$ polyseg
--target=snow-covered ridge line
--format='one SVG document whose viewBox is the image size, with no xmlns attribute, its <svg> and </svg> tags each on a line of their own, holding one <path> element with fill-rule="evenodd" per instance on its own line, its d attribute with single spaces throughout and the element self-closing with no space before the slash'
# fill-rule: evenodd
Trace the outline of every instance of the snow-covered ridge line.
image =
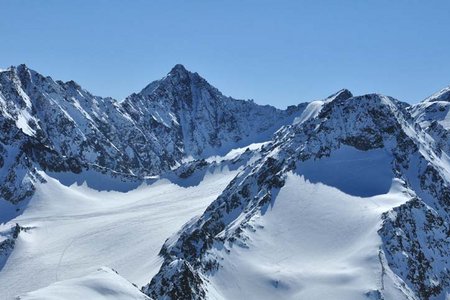
<svg viewBox="0 0 450 300">
<path fill-rule="evenodd" d="M 450 101 L 450 86 L 448 87 L 446 87 L 434 94 L 422 101 L 425 102 L 444 101 Z"/>
<path fill-rule="evenodd" d="M 263 146 L 260 159 L 242 171 L 196 221 L 188 224 L 173 238 L 167 240 L 161 251 L 164 262 L 159 272 L 143 290 L 155 299 L 226 299 L 232 297 L 279 299 L 321 299 L 330 297 L 330 289 L 342 299 L 444 299 L 450 287 L 450 277 L 445 264 L 449 263 L 450 247 L 446 235 L 450 221 L 450 190 L 449 169 L 444 159 L 447 155 L 420 126 L 416 126 L 408 110 L 410 105 L 382 95 L 372 94 L 324 101 L 320 109 L 302 120 L 277 132 L 272 142 Z M 367 280 L 355 285 L 352 273 L 343 276 L 341 268 L 336 267 L 336 281 L 342 276 L 354 284 L 333 286 L 326 276 L 343 257 L 326 254 L 328 273 L 319 275 L 315 273 L 322 259 L 314 261 L 321 248 L 311 248 L 311 253 L 300 251 L 300 261 L 305 254 L 305 263 L 297 267 L 317 277 L 316 282 L 301 281 L 301 274 L 293 277 L 287 273 L 282 275 L 261 272 L 277 269 L 284 259 L 293 259 L 299 247 L 307 249 L 306 240 L 296 240 L 297 236 L 308 236 L 307 243 L 320 244 L 340 233 L 335 233 L 324 239 L 304 232 L 307 225 L 320 232 L 347 225 L 341 215 L 352 214 L 351 209 L 369 201 L 360 213 L 374 214 L 374 223 L 356 226 L 371 229 L 362 236 L 370 234 L 372 238 L 369 248 L 362 250 L 368 257 L 362 258 L 345 254 L 349 261 L 342 267 L 346 269 L 352 266 L 362 269 L 356 274 L 368 274 Z M 315 211 L 310 223 L 303 224 L 300 215 L 289 202 L 296 201 L 302 205 L 317 194 L 317 202 L 356 197 L 355 202 L 347 208 L 339 208 L 340 212 L 334 217 L 334 212 L 326 214 L 327 219 L 336 217 L 336 225 L 321 225 L 323 207 Z M 291 207 L 280 213 L 275 227 L 268 220 L 278 207 Z M 267 242 L 290 230 L 292 235 L 275 243 Z M 321 190 L 321 184 L 343 192 L 339 195 Z M 289 184 L 292 180 L 292 173 L 298 175 L 305 184 Z M 345 234 L 350 241 L 356 240 L 357 229 Z M 271 247 L 273 258 L 261 246 Z M 287 252 L 286 244 L 298 245 Z M 314 284 L 325 281 L 325 288 Z M 251 286 L 251 293 L 241 293 Z M 240 273 L 253 274 L 248 278 Z M 437 247 L 437 252 L 429 251 L 433 247 Z M 376 206 L 368 209 L 369 202 Z M 254 259 L 258 252 L 261 259 Z M 291 191 L 285 192 L 288 185 Z M 254 282 L 261 277 L 263 281 Z"/>
<path fill-rule="evenodd" d="M 145 293 L 155 299 L 423 299 L 442 300 L 450 294 L 450 241 L 450 144 L 448 88 L 414 106 L 380 94 L 354 96 L 347 90 L 342 90 L 323 100 L 302 104 L 282 110 L 224 96 L 196 73 L 189 72 L 181 65 L 175 66 L 168 74 L 121 102 L 92 95 L 74 82 L 55 81 L 21 65 L 0 73 L 0 221 L 11 221 L 0 228 L 0 248 L 4 249 L 4 267 L 0 272 L 0 285 L 9 298 L 51 284 L 46 288 L 23 295 L 24 299 L 37 299 L 78 289 L 90 297 L 102 297 L 102 292 L 148 298 L 109 269 L 100 270 L 102 274 L 85 277 L 86 273 L 104 265 L 117 269 L 125 278 L 142 286 Z"/>
<path fill-rule="evenodd" d="M 188 157 L 201 159 L 217 155 L 222 156 L 235 148 L 269 140 L 272 134 L 282 126 L 290 123 L 303 110 L 304 105 L 282 110 L 224 96 L 196 73 L 191 73 L 180 65 L 175 66 L 166 77 L 152 83 L 140 92 L 133 94 L 120 103 L 112 99 L 94 96 L 73 81 L 63 82 L 42 75 L 23 64 L 0 73 L 0 125 L 2 129 L 0 151 L 2 162 L 0 166 L 1 198 L 16 204 L 31 195 L 39 178 L 34 175 L 39 170 L 76 173 L 93 169 L 112 176 L 121 177 L 133 176 L 142 178 L 161 174 L 178 166 Z"/>
</svg>

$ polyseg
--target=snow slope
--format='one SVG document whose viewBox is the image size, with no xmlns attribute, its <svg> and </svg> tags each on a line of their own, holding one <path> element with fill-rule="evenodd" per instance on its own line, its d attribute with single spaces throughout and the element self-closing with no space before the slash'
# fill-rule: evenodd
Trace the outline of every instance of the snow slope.
<svg viewBox="0 0 450 300">
<path fill-rule="evenodd" d="M 376 94 L 354 97 L 336 98 L 310 110 L 304 119 L 278 131 L 271 142 L 261 148 L 261 158 L 243 169 L 217 199 L 210 205 L 199 219 L 186 225 L 165 243 L 161 251 L 164 261 L 158 273 L 143 289 L 146 294 L 157 299 L 407 299 L 446 299 L 449 292 L 450 274 L 447 266 L 450 255 L 449 231 L 450 175 L 448 165 L 432 137 L 415 124 L 408 110 L 408 105 L 389 97 Z"/>
<path fill-rule="evenodd" d="M 343 89 L 323 100 L 310 101 L 302 112 L 300 116 L 294 119 L 293 124 L 301 124 L 310 119 L 317 117 L 321 110 L 322 110 L 323 106 L 335 100 L 339 100 L 346 99 L 352 97 L 352 93 L 347 89 Z"/>
<path fill-rule="evenodd" d="M 119 103 L 111 99 L 93 96 L 74 82 L 55 81 L 21 65 L 0 73 L 0 222 L 7 222 L 0 225 L 0 298 L 11 299 L 20 294 L 23 299 L 71 298 L 146 299 L 130 282 L 143 287 L 143 293 L 156 299 L 367 299 L 448 300 L 450 293 L 450 104 L 450 89 L 446 88 L 416 105 L 410 105 L 384 95 L 372 94 L 354 97 L 348 90 L 342 90 L 325 99 L 280 110 L 226 97 L 197 74 L 177 65 L 166 76 Z"/>
<path fill-rule="evenodd" d="M 157 271 L 162 261 L 157 255 L 166 238 L 173 234 L 186 222 L 203 211 L 207 205 L 215 199 L 239 170 L 230 171 L 225 167 L 206 173 L 202 181 L 197 186 L 183 187 L 166 179 L 156 180 L 152 183 L 144 183 L 139 187 L 126 193 L 114 191 L 98 191 L 89 187 L 85 184 L 66 186 L 55 179 L 43 174 L 48 183 L 39 185 L 26 210 L 22 215 L 12 221 L 32 229 L 20 233 L 13 251 L 0 273 L 0 289 L 2 293 L 2 299 L 10 299 L 19 294 L 47 286 L 53 282 L 86 275 L 103 266 L 112 267 L 128 280 L 140 286 L 148 282 Z"/>
<path fill-rule="evenodd" d="M 19 296 L 16 300 L 78 300 L 82 299 L 113 300 L 150 300 L 150 298 L 141 293 L 139 289 L 110 269 L 106 268 L 100 268 L 96 272 L 81 278 L 67 280 L 55 283 L 45 288 Z"/>
<path fill-rule="evenodd" d="M 390 295 L 385 292 L 386 299 L 406 299 L 395 291 L 394 284 L 381 278 L 383 273 L 379 255 L 381 239 L 376 232 L 381 224 L 381 213 L 408 200 L 398 182 L 392 181 L 392 186 L 388 193 L 363 198 L 347 194 L 334 187 L 318 183 L 311 183 L 302 176 L 291 173 L 272 204 L 263 215 L 254 216 L 250 222 L 257 229 L 253 232 L 247 231 L 248 240 L 245 247 L 233 246 L 229 255 L 223 255 L 222 267 L 211 279 L 211 284 L 215 290 L 215 295 L 211 298 L 225 299 L 366 299 L 384 286 L 385 290 L 389 288 Z"/>
</svg>

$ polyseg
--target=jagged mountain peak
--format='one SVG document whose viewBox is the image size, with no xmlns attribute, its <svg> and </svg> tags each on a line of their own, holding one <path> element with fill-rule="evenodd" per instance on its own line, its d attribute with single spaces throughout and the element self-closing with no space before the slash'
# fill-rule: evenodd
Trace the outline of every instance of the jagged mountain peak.
<svg viewBox="0 0 450 300">
<path fill-rule="evenodd" d="M 373 93 L 365 94 L 357 96 L 351 96 L 350 97 L 351 93 L 342 92 L 336 96 L 328 98 L 327 104 L 330 105 L 352 106 L 356 108 L 359 107 L 369 107 L 373 108 L 386 106 L 394 110 L 398 109 L 402 109 L 409 106 L 409 104 L 400 101 L 392 97 L 377 93 Z"/>
<path fill-rule="evenodd" d="M 25 64 L 21 64 L 15 67 L 11 65 L 10 70 L 19 77 L 21 81 L 31 81 L 35 78 L 52 80 L 51 77 L 43 75 L 33 69 L 29 67 Z"/>
<path fill-rule="evenodd" d="M 197 73 L 191 72 L 185 68 L 182 64 L 176 64 L 164 78 L 160 80 L 161 82 L 165 83 L 169 83 L 173 85 L 179 85 L 190 84 L 192 81 L 192 79 L 197 79 L 201 78 Z"/>
<path fill-rule="evenodd" d="M 28 84 L 32 84 L 36 86 L 36 88 L 41 88 L 45 85 L 58 85 L 62 87 L 70 87 L 79 90 L 87 91 L 82 88 L 80 84 L 73 80 L 69 80 L 65 82 L 61 80 L 54 80 L 51 76 L 47 76 L 29 67 L 25 64 L 21 64 L 16 66 L 11 66 L 5 70 L 11 72 L 16 76 L 24 86 L 28 86 Z"/>
<path fill-rule="evenodd" d="M 189 73 L 191 72 L 187 70 L 184 65 L 180 64 L 176 64 L 171 70 L 168 74 L 169 75 L 179 74 L 182 73 L 187 74 L 185 73 Z"/>
<path fill-rule="evenodd" d="M 349 98 L 353 97 L 353 95 L 350 90 L 344 88 L 333 94 L 328 97 L 327 98 L 327 99 L 334 100 L 345 100 Z"/>
<path fill-rule="evenodd" d="M 222 286 L 240 285 L 239 290 L 250 285 L 240 282 L 245 276 L 238 277 L 252 268 L 253 278 L 261 275 L 261 296 L 269 289 L 273 294 L 283 291 L 306 283 L 300 276 L 278 276 L 280 260 L 275 259 L 270 266 L 268 258 L 286 250 L 299 234 L 305 233 L 308 237 L 299 241 L 285 257 L 293 258 L 283 268 L 288 271 L 291 263 L 305 255 L 299 248 L 322 235 L 309 234 L 304 226 L 322 226 L 313 219 L 301 224 L 298 214 L 291 211 L 300 207 L 299 212 L 308 207 L 319 203 L 317 211 L 319 218 L 325 218 L 327 206 L 345 207 L 344 202 L 336 201 L 338 197 L 325 192 L 315 201 L 308 202 L 321 187 L 328 186 L 354 200 L 356 204 L 375 201 L 376 205 L 372 211 L 376 216 L 372 233 L 375 241 L 379 241 L 378 233 L 384 243 L 376 242 L 367 255 L 375 264 L 367 267 L 366 271 L 373 272 L 375 266 L 380 271 L 381 283 L 374 289 L 373 283 L 361 290 L 358 297 L 340 297 L 347 299 L 371 298 L 376 299 L 443 299 L 450 285 L 450 278 L 446 266 L 448 259 L 448 181 L 439 158 L 438 151 L 418 127 L 411 123 L 408 104 L 378 93 L 352 97 L 346 91 L 341 98 L 338 93 L 324 100 L 311 103 L 305 110 L 300 122 L 283 128 L 261 150 L 262 158 L 244 169 L 209 207 L 201 217 L 188 224 L 166 242 L 161 251 L 164 261 L 160 271 L 144 289 L 147 294 L 158 299 L 186 291 L 178 288 L 182 282 L 188 282 L 195 299 L 208 298 L 208 283 L 213 282 L 218 289 L 215 293 L 233 298 Z M 311 265 L 314 275 L 321 260 L 316 257 L 319 247 L 312 250 L 309 258 L 318 260 Z M 286 199 L 281 196 L 288 189 L 292 176 L 298 179 Z M 172 268 L 181 259 L 190 273 Z M 322 298 L 300 291 L 293 298 Z M 285 230 L 291 230 L 292 235 L 275 240 Z M 380 210 L 385 196 L 389 194 L 389 204 Z M 287 209 L 271 218 L 272 214 L 285 205 Z M 326 236 L 333 226 L 325 225 L 322 229 Z M 274 285 L 263 286 L 267 278 L 273 279 Z M 249 263 L 260 252 L 264 258 L 255 259 L 255 264 Z M 329 275 L 333 268 L 327 263 L 324 267 Z M 304 290 L 311 289 L 312 282 L 304 285 Z M 338 215 L 336 225 L 345 223 Z M 381 177 L 386 179 L 385 183 L 375 182 Z M 235 265 L 242 266 L 241 272 L 236 272 Z M 426 251 L 431 247 L 437 247 L 438 251 Z M 283 223 L 291 213 L 294 218 Z M 392 294 L 390 286 L 395 287 L 396 295 Z M 349 252 L 346 247 L 343 252 L 347 258 Z M 352 170 L 345 174 L 339 172 L 347 169 Z M 342 262 L 342 256 L 337 255 L 337 261 Z M 338 267 L 336 276 L 342 276 Z M 268 275 L 272 266 L 275 272 Z M 293 280 L 298 280 L 298 284 L 292 285 Z M 259 268 L 264 260 L 264 269 Z M 332 208 L 331 216 L 337 212 Z M 363 212 L 356 213 L 350 220 Z M 332 233 L 327 241 L 334 238 Z M 327 260 L 332 255 L 326 253 Z M 369 173 L 373 170 L 380 173 Z"/>
<path fill-rule="evenodd" d="M 159 81 L 164 82 L 169 82 L 173 84 L 181 84 L 192 83 L 196 84 L 201 83 L 205 83 L 209 85 L 213 88 L 216 88 L 209 84 L 205 78 L 198 73 L 194 71 L 188 70 L 184 65 L 180 64 L 177 64 L 167 73 L 168 74 Z"/>
<path fill-rule="evenodd" d="M 353 97 L 353 95 L 348 89 L 342 89 L 322 100 L 318 100 L 307 103 L 305 108 L 300 116 L 296 118 L 293 123 L 299 125 L 300 125 L 309 120 L 317 117 L 326 107 L 334 105 L 337 103 L 344 101 Z"/>
<path fill-rule="evenodd" d="M 444 144 L 448 144 L 448 138 L 446 132 L 450 127 L 450 117 L 449 113 L 450 109 L 450 86 L 448 86 L 435 93 L 421 102 L 411 106 L 409 110 L 416 123 L 426 130 L 430 130 L 430 125 L 433 125 L 431 129 L 433 131 L 432 135 Z"/>
<path fill-rule="evenodd" d="M 20 64 L 16 66 L 12 66 L 8 69 L 14 70 L 12 69 L 15 69 L 19 71 L 28 71 L 32 70 L 25 64 L 24 63 Z"/>
<path fill-rule="evenodd" d="M 218 89 L 212 85 L 203 77 L 199 73 L 188 70 L 181 64 L 176 64 L 171 70 L 165 77 L 159 81 L 164 84 L 168 84 L 172 86 L 183 86 L 190 87 L 188 86 L 197 87 L 204 87 L 213 90 L 220 93 Z"/>
<path fill-rule="evenodd" d="M 134 93 L 128 98 L 142 95 L 146 97 L 152 96 L 152 94 L 156 94 L 160 95 L 166 93 L 171 93 L 175 91 L 180 92 L 186 93 L 190 93 L 194 89 L 205 89 L 215 93 L 221 94 L 218 89 L 213 86 L 207 82 L 207 80 L 200 76 L 198 73 L 189 71 L 182 64 L 176 64 L 170 71 L 167 75 L 160 79 L 154 81 L 149 84 L 138 93 Z"/>
<path fill-rule="evenodd" d="M 40 74 L 36 71 L 25 64 L 23 62 L 22 64 L 16 65 L 12 65 L 1 71 L 6 72 L 8 72 L 19 75 L 26 75 L 24 74 L 32 75 L 30 74 L 36 75 L 36 74 L 41 76 L 44 77 L 44 76 Z"/>
<path fill-rule="evenodd" d="M 24 70 L 24 71 L 28 70 L 30 71 L 37 72 L 34 69 L 30 68 L 27 64 L 23 63 L 20 64 L 15 67 L 19 70 Z"/>
<path fill-rule="evenodd" d="M 30 68 L 25 64 L 21 64 L 16 66 L 11 66 L 6 70 L 4 76 L 8 76 L 3 78 L 3 83 L 5 86 L 9 84 L 8 82 L 15 83 L 16 89 L 20 88 L 25 92 L 28 90 L 42 90 L 46 92 L 56 92 L 59 88 L 59 86 L 63 87 L 66 85 L 72 85 L 81 91 L 82 87 L 77 84 L 73 81 L 65 83 L 59 80 L 53 80 L 53 78 L 49 76 L 46 76 Z"/>
<path fill-rule="evenodd" d="M 422 101 L 424 102 L 437 102 L 439 101 L 450 102 L 450 86 L 447 86 L 436 93 Z"/>
<path fill-rule="evenodd" d="M 31 78 L 31 72 L 35 72 L 30 69 L 24 64 L 21 64 L 17 66 L 11 66 L 2 72 L 5 75 L 10 77 L 11 78 L 15 78 L 21 81 L 23 81 Z"/>
<path fill-rule="evenodd" d="M 197 73 L 188 72 L 182 65 L 176 65 L 168 75 L 160 80 L 152 82 L 139 93 L 133 94 L 124 101 L 122 105 L 129 115 L 149 131 L 158 128 L 173 128 L 182 141 L 184 155 L 191 155 L 197 159 L 206 155 L 214 155 L 231 150 L 232 145 L 244 146 L 246 142 L 252 136 L 258 141 L 269 138 L 268 133 L 272 134 L 280 127 L 291 123 L 296 113 L 300 113 L 304 108 L 305 104 L 285 111 L 277 109 L 271 106 L 262 106 L 250 101 L 239 100 L 224 96 L 219 90 L 210 84 Z"/>
<path fill-rule="evenodd" d="M 78 170 L 93 168 L 133 176 L 156 175 L 180 164 L 186 157 L 201 158 L 225 154 L 235 147 L 243 147 L 255 142 L 267 141 L 275 131 L 284 125 L 290 124 L 296 113 L 301 111 L 303 106 L 288 110 L 279 110 L 270 106 L 261 106 L 249 101 L 236 100 L 225 96 L 196 73 L 189 72 L 181 65 L 176 65 L 167 76 L 148 85 L 142 92 L 133 94 L 120 103 L 108 98 L 94 96 L 74 81 L 55 81 L 50 77 L 46 77 L 30 69 L 23 64 L 0 74 L 0 110 L 5 121 L 4 127 L 8 126 L 24 133 L 23 144 L 39 144 L 34 139 L 41 140 L 53 153 L 50 161 L 47 152 L 43 151 L 28 158 L 33 161 L 39 160 L 38 165 L 44 170 L 68 170 L 66 160 L 73 162 Z M 11 189 L 4 188 L 6 197 L 10 202 L 16 202 L 25 198 L 14 194 L 21 178 L 11 182 Z M 56 157 L 60 157 L 59 166 L 55 165 Z M 26 170 L 33 170 L 27 165 Z"/>
<path fill-rule="evenodd" d="M 368 94 L 339 100 L 323 101 L 314 107 L 312 102 L 304 111 L 302 115 L 294 125 L 278 132 L 276 139 L 284 143 L 291 144 L 290 138 L 294 135 L 298 136 L 292 140 L 301 141 L 298 147 L 310 156 L 319 157 L 327 156 L 335 149 L 339 148 L 342 144 L 351 146 L 362 151 L 377 148 L 389 147 L 398 143 L 394 140 L 409 140 L 404 143 L 411 143 L 409 136 L 410 129 L 406 122 L 408 114 L 404 107 L 408 105 L 390 97 L 377 94 Z"/>
<path fill-rule="evenodd" d="M 82 89 L 80 85 L 76 82 L 73 80 L 68 80 L 70 81 L 66 81 L 65 84 L 66 85 L 72 87 L 76 89 Z"/>
</svg>

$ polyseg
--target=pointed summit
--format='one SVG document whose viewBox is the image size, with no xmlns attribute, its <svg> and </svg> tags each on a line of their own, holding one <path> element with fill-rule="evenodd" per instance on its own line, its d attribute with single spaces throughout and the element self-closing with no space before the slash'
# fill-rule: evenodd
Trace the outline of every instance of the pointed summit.
<svg viewBox="0 0 450 300">
<path fill-rule="evenodd" d="M 29 83 L 33 81 L 33 77 L 35 76 L 39 76 L 40 74 L 34 71 L 24 64 L 21 64 L 16 67 L 12 66 L 11 67 L 10 69 L 15 76 L 20 80 L 25 87 L 28 86 Z"/>
<path fill-rule="evenodd" d="M 24 64 L 20 64 L 16 66 L 12 66 L 8 69 L 10 70 L 17 74 L 25 74 L 30 72 L 28 71 L 32 71 Z"/>
<path fill-rule="evenodd" d="M 17 66 L 17 69 L 29 70 L 31 68 L 27 68 L 29 67 L 25 64 L 21 64 Z"/>
<path fill-rule="evenodd" d="M 76 90 L 81 89 L 81 87 L 78 83 L 73 80 L 68 80 L 70 81 L 65 81 L 67 82 L 63 83 L 69 87 L 76 89 Z"/>
<path fill-rule="evenodd" d="M 182 64 L 176 64 L 170 71 L 166 76 L 158 80 L 153 81 L 143 88 L 139 94 L 145 95 L 149 95 L 155 92 L 159 88 L 164 87 L 162 88 L 166 88 L 169 86 L 175 87 L 179 87 L 185 85 L 189 82 L 191 76 L 201 78 L 197 73 L 192 73 L 185 68 Z M 132 94 L 132 96 L 136 94 Z"/>
<path fill-rule="evenodd" d="M 21 64 L 17 66 L 17 69 L 20 70 L 28 70 L 29 68 L 25 65 L 27 64 Z"/>
<path fill-rule="evenodd" d="M 189 74 L 190 72 L 181 64 L 176 64 L 171 70 L 168 74 L 168 76 L 181 75 Z"/>
<path fill-rule="evenodd" d="M 177 64 L 172 68 L 171 72 L 174 71 L 186 71 L 188 70 L 184 67 L 185 66 L 181 64 Z"/>
<path fill-rule="evenodd" d="M 337 92 L 333 94 L 328 97 L 327 96 L 327 100 L 332 101 L 341 101 L 346 100 L 354 96 L 353 95 L 348 89 L 342 89 Z"/>
</svg>

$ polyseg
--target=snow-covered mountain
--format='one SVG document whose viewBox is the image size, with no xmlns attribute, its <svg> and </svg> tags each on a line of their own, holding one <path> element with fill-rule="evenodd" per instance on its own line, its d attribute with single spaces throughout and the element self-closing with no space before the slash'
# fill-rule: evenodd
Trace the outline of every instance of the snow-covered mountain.
<svg viewBox="0 0 450 300">
<path fill-rule="evenodd" d="M 133 94 L 121 103 L 113 99 L 94 96 L 72 81 L 67 82 L 55 81 L 49 77 L 45 77 L 23 65 L 0 72 L 0 124 L 2 128 L 0 150 L 0 174 L 2 185 L 0 196 L 14 204 L 30 196 L 36 183 L 44 180 L 37 175 L 36 170 L 79 173 L 84 170 L 94 170 L 123 178 L 138 177 L 159 174 L 181 164 L 185 159 L 204 158 L 214 155 L 226 154 L 232 148 L 266 140 L 282 125 L 290 123 L 302 110 L 304 105 L 283 110 L 268 106 L 261 106 L 249 101 L 237 100 L 224 96 L 196 73 L 189 72 L 182 65 L 176 65 L 166 77 L 149 85 L 137 94 Z"/>
<path fill-rule="evenodd" d="M 164 141 L 163 149 L 176 158 L 186 156 L 190 156 L 194 158 L 203 158 L 215 155 L 224 155 L 234 148 L 254 143 L 268 140 L 274 132 L 282 126 L 290 123 L 306 105 L 293 106 L 284 111 L 280 110 L 268 105 L 260 106 L 251 101 L 238 100 L 225 96 L 196 73 L 189 72 L 181 65 L 176 65 L 167 76 L 160 80 L 152 82 L 139 93 L 130 95 L 121 105 L 124 109 L 144 132 L 152 132 L 158 140 Z"/>
<path fill-rule="evenodd" d="M 446 88 L 418 104 L 411 105 L 380 94 L 354 96 L 345 88 L 325 99 L 302 104 L 282 110 L 224 96 L 196 73 L 177 65 L 163 78 L 121 101 L 94 96 L 74 82 L 55 81 L 21 65 L 0 72 L 0 223 L 0 299 L 73 299 L 237 299 L 446 299 L 450 298 L 450 151 L 448 118 L 450 89 Z"/>
<path fill-rule="evenodd" d="M 447 299 L 450 292 L 450 272 L 448 268 L 450 253 L 450 189 L 450 172 L 447 155 L 433 137 L 417 123 L 417 113 L 411 116 L 409 105 L 385 96 L 373 94 L 356 97 L 337 97 L 324 101 L 310 103 L 305 112 L 316 111 L 300 118 L 297 122 L 278 131 L 271 142 L 261 149 L 261 158 L 245 168 L 195 222 L 190 223 L 166 241 L 161 251 L 164 262 L 159 272 L 143 290 L 156 299 L 397 299 Z"/>
<path fill-rule="evenodd" d="M 17 295 L 43 288 L 55 282 L 64 281 L 41 292 L 47 295 L 49 291 L 67 286 L 66 280 L 77 278 L 86 286 L 85 276 L 104 266 L 112 268 L 125 278 L 140 287 L 146 284 L 161 266 L 162 260 L 158 255 L 161 246 L 167 237 L 174 233 L 193 217 L 202 213 L 207 206 L 215 199 L 244 166 L 258 159 L 258 154 L 250 150 L 259 148 L 262 144 L 254 144 L 246 148 L 235 149 L 225 156 L 189 162 L 171 172 L 139 182 L 125 183 L 108 180 L 107 175 L 95 174 L 96 186 L 91 186 L 91 178 L 85 174 L 60 173 L 48 175 L 40 171 L 46 182 L 37 184 L 36 189 L 23 213 L 12 221 L 0 226 L 0 299 L 13 299 Z M 104 190 L 107 185 L 115 186 L 115 190 Z M 94 291 L 99 290 L 92 285 Z"/>
</svg>

